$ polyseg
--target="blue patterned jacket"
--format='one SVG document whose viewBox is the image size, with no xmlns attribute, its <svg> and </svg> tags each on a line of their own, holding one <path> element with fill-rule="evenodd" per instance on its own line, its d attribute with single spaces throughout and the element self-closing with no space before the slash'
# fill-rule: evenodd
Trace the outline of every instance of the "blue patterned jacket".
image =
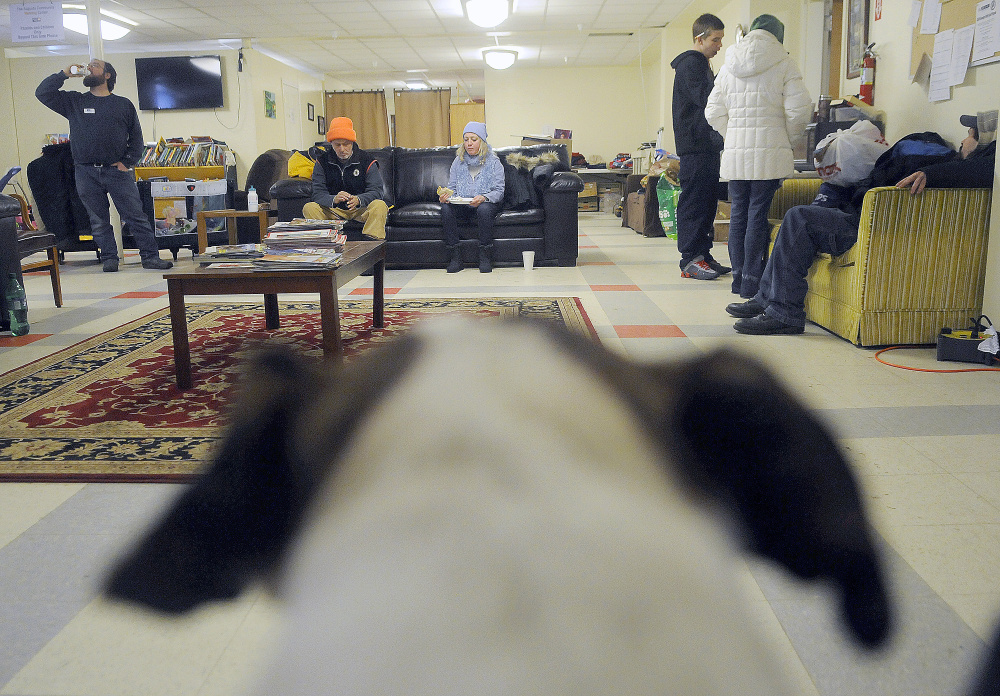
<svg viewBox="0 0 1000 696">
<path fill-rule="evenodd" d="M 504 196 L 505 184 L 503 165 L 491 148 L 487 153 L 483 167 L 474 180 L 469 171 L 468 156 L 464 151 L 454 160 L 451 166 L 448 187 L 454 191 L 456 196 L 472 198 L 478 195 L 482 195 L 490 202 L 495 204 L 501 202 Z"/>
</svg>

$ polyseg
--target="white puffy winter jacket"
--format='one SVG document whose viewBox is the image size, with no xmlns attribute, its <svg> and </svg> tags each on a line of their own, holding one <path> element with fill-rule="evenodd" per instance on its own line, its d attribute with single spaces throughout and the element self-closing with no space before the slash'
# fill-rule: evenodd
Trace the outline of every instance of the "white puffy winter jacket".
<svg viewBox="0 0 1000 696">
<path fill-rule="evenodd" d="M 812 103 L 797 66 L 774 35 L 761 28 L 748 33 L 740 42 L 727 50 L 724 62 L 708 100 L 705 112 L 707 122 L 725 138 L 720 175 L 730 180 L 753 180 L 782 179 L 792 175 L 794 168 L 792 148 L 804 136 L 805 128 L 811 117 Z"/>
</svg>

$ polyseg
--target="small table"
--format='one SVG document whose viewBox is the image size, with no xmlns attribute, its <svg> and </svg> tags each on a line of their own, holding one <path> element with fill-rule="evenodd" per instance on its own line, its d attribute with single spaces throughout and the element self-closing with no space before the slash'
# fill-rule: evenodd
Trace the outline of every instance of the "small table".
<svg viewBox="0 0 1000 696">
<path fill-rule="evenodd" d="M 226 221 L 229 244 L 238 244 L 236 218 L 245 217 L 257 217 L 259 226 L 258 243 L 262 240 L 268 227 L 268 209 L 267 204 L 260 204 L 258 211 L 240 211 L 232 209 L 201 211 L 197 212 L 198 254 L 204 253 L 207 246 L 207 227 L 206 218 L 224 217 Z"/>
<path fill-rule="evenodd" d="M 384 327 L 384 287 L 385 241 L 346 242 L 340 265 L 336 268 L 316 271 L 260 271 L 236 268 L 214 269 L 203 266 L 188 270 L 170 272 L 163 276 L 167 282 L 177 384 L 180 389 L 188 389 L 192 385 L 189 341 L 184 300 L 185 295 L 264 294 L 265 328 L 276 329 L 280 324 L 276 293 L 318 293 L 320 297 L 321 330 L 323 350 L 326 357 L 342 358 L 342 349 L 337 289 L 366 270 L 373 269 L 373 327 Z"/>
</svg>

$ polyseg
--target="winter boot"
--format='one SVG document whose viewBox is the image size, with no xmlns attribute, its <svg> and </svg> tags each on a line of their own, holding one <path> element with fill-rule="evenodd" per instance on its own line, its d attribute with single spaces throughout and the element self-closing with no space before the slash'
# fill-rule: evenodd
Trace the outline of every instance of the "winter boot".
<svg viewBox="0 0 1000 696">
<path fill-rule="evenodd" d="M 448 250 L 450 258 L 447 268 L 447 273 L 455 273 L 461 271 L 463 267 L 463 260 L 459 245 L 449 246 Z"/>
<path fill-rule="evenodd" d="M 479 248 L 479 269 L 481 273 L 490 273 L 492 270 L 492 266 L 491 261 L 493 249 L 493 245 L 479 246 Z"/>
</svg>

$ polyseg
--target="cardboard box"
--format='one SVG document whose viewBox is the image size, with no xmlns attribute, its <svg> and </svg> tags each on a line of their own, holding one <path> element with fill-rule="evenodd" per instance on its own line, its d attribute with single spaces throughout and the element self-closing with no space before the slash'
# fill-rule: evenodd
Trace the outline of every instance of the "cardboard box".
<svg viewBox="0 0 1000 696">
<path fill-rule="evenodd" d="M 598 199 L 596 197 L 586 200 L 578 200 L 578 212 L 599 212 L 599 204 Z"/>
<path fill-rule="evenodd" d="M 729 227 L 729 223 L 731 211 L 731 204 L 724 201 L 720 201 L 717 208 L 717 212 L 714 225 L 714 241 L 721 242 L 728 241 Z"/>
<path fill-rule="evenodd" d="M 598 194 L 598 188 L 596 182 L 590 181 L 592 182 L 584 182 L 584 186 L 583 190 L 578 193 L 578 198 L 592 197 L 596 197 Z"/>
<path fill-rule="evenodd" d="M 636 232 L 642 234 L 645 224 L 645 217 L 646 193 L 633 192 L 627 195 L 626 204 L 626 217 L 628 226 Z"/>
</svg>

